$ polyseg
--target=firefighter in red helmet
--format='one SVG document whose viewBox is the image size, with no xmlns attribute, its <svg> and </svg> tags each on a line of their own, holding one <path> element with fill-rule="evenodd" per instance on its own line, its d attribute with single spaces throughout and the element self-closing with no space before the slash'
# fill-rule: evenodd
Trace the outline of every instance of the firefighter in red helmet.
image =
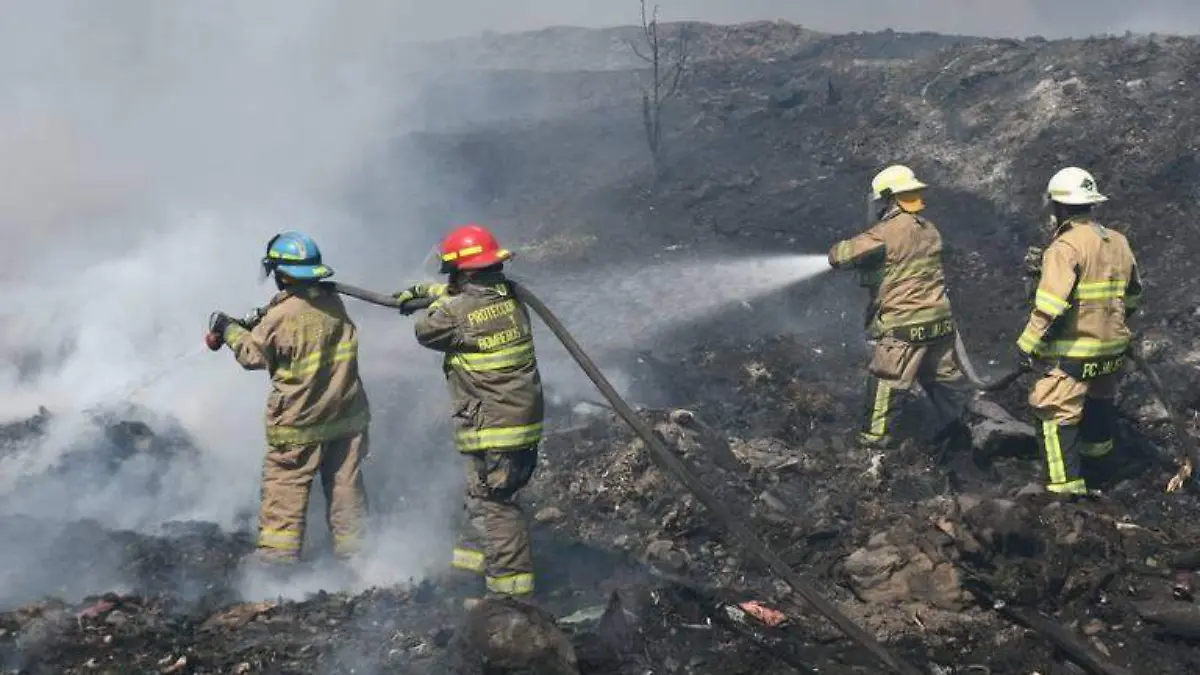
<svg viewBox="0 0 1200 675">
<path fill-rule="evenodd" d="M 467 460 L 468 484 L 465 508 L 468 522 L 453 553 L 453 567 L 483 575 L 490 595 L 527 596 L 533 593 L 534 579 L 529 529 L 525 516 L 514 497 L 533 477 L 543 430 L 544 406 L 541 380 L 535 356 L 530 317 L 503 273 L 503 263 L 513 257 L 486 228 L 473 224 L 456 228 L 444 239 L 438 251 L 441 273 L 448 275 L 446 283 L 417 284 L 395 295 L 403 314 L 412 314 L 418 299 L 434 300 L 414 324 L 418 343 L 444 354 L 443 368 L 452 395 L 456 448 Z"/>
</svg>

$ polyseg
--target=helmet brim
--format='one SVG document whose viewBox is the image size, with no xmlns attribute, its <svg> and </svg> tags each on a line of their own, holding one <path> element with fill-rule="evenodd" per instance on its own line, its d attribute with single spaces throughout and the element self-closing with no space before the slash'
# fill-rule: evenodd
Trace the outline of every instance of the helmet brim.
<svg viewBox="0 0 1200 675">
<path fill-rule="evenodd" d="M 882 193 L 872 190 L 871 194 L 877 199 L 882 199 L 888 196 L 894 196 L 910 192 L 916 192 L 922 190 L 927 189 L 928 185 L 918 180 L 914 179 L 905 182 L 887 186 Z"/>
<path fill-rule="evenodd" d="M 513 258 L 513 253 L 505 249 L 484 253 L 453 263 L 457 269 L 464 270 L 476 270 L 494 266 L 505 262 Z"/>
<path fill-rule="evenodd" d="M 277 270 L 285 275 L 294 279 L 309 280 L 323 279 L 333 276 L 334 271 L 330 266 L 323 265 L 281 265 L 277 266 Z"/>
<path fill-rule="evenodd" d="M 1048 195 L 1049 202 L 1050 201 L 1065 205 L 1074 206 L 1092 205 L 1107 202 L 1108 198 L 1102 194 L 1097 193 L 1090 195 L 1083 196 L 1067 195 Z"/>
</svg>

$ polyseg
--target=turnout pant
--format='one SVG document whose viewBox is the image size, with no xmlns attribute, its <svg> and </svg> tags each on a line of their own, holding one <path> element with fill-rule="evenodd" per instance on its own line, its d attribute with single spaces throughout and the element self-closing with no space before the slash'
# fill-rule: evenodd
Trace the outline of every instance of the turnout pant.
<svg viewBox="0 0 1200 675">
<path fill-rule="evenodd" d="M 1028 399 L 1038 421 L 1039 443 L 1046 459 L 1048 491 L 1063 494 L 1082 494 L 1088 491 L 1081 473 L 1081 458 L 1100 458 L 1112 452 L 1116 410 L 1114 401 L 1119 375 L 1109 375 L 1086 381 L 1077 380 L 1058 367 L 1042 375 L 1035 384 Z"/>
<path fill-rule="evenodd" d="M 939 433 L 960 420 L 967 394 L 968 384 L 954 358 L 953 349 L 954 340 L 953 335 L 927 343 L 909 343 L 887 335 L 878 341 L 868 371 L 864 417 L 865 421 L 858 439 L 862 444 L 875 447 L 888 446 L 892 439 L 891 432 L 905 393 L 910 392 L 915 384 L 919 384 L 929 397 L 937 413 Z"/>
<path fill-rule="evenodd" d="M 270 446 L 264 461 L 258 552 L 260 556 L 274 561 L 293 562 L 299 559 L 305 532 L 305 521 L 311 485 L 318 473 L 326 500 L 326 519 L 332 535 L 334 554 L 339 558 L 349 558 L 361 549 L 368 506 L 361 467 L 368 453 L 368 435 L 366 431 L 352 436 L 313 444 Z"/>
<path fill-rule="evenodd" d="M 536 467 L 537 446 L 513 451 L 475 453 L 467 455 L 468 482 L 465 509 L 467 520 L 454 550 L 452 564 L 456 568 L 484 575 L 488 593 L 513 596 L 533 594 L 534 574 L 529 527 L 524 513 L 515 499 L 516 493 L 530 481 Z"/>
</svg>

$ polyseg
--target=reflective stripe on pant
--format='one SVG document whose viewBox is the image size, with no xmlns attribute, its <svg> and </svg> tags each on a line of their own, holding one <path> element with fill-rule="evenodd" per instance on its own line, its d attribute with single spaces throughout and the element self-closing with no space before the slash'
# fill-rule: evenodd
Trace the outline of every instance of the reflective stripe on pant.
<svg viewBox="0 0 1200 675">
<path fill-rule="evenodd" d="M 523 511 L 515 499 L 516 493 L 529 482 L 536 467 L 537 451 L 537 447 L 511 452 L 483 453 L 467 456 L 468 485 L 465 509 L 467 520 L 461 540 L 454 550 L 453 567 L 485 574 L 488 591 L 494 593 L 512 595 L 531 594 L 534 589 L 534 573 L 529 529 Z"/>
<path fill-rule="evenodd" d="M 1080 456 L 1099 457 L 1109 453 L 1112 448 L 1115 407 L 1114 400 L 1119 376 L 1113 375 L 1086 381 L 1076 380 L 1061 369 L 1056 368 L 1041 376 L 1029 394 L 1029 403 L 1038 419 L 1040 435 L 1046 455 L 1048 471 L 1047 489 L 1057 492 L 1075 493 L 1086 491 L 1086 486 L 1080 474 L 1079 460 Z M 1057 474 L 1059 454 L 1062 458 L 1063 474 Z M 1056 429 L 1053 439 L 1047 433 L 1050 428 Z"/>
<path fill-rule="evenodd" d="M 1043 450 L 1047 466 L 1047 480 L 1046 487 L 1048 491 L 1063 494 L 1082 494 L 1087 492 L 1087 487 L 1080 470 L 1079 437 L 1078 427 L 1071 425 L 1060 425 L 1052 420 L 1043 420 L 1039 432 L 1039 440 Z"/>
<path fill-rule="evenodd" d="M 922 344 L 907 343 L 892 337 L 885 337 L 878 340 L 869 369 L 869 375 L 865 405 L 865 423 L 859 439 L 868 444 L 886 443 L 889 439 L 892 427 L 902 402 L 902 393 L 910 391 L 916 383 L 926 392 L 937 413 L 939 430 L 961 419 L 967 392 L 967 381 L 954 359 L 952 337 Z"/>
<path fill-rule="evenodd" d="M 865 414 L 866 420 L 863 431 L 859 435 L 859 441 L 867 445 L 879 445 L 886 444 L 890 439 L 889 433 L 898 411 L 897 396 L 892 384 L 877 377 L 869 375 L 867 381 L 865 401 Z"/>
<path fill-rule="evenodd" d="M 334 554 L 345 559 L 361 549 L 367 511 L 367 504 L 361 469 L 362 462 L 368 454 L 369 440 L 365 432 L 350 437 L 316 444 L 270 447 L 265 455 L 262 484 L 262 501 L 258 547 L 262 555 L 278 559 L 294 560 L 299 558 L 305 532 L 305 518 L 312 481 L 319 473 L 327 505 L 326 514 L 334 545 Z"/>
</svg>

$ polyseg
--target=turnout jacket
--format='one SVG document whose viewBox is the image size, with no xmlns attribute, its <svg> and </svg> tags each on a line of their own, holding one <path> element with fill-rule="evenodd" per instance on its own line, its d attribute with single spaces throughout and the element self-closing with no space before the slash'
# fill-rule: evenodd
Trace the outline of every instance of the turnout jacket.
<svg viewBox="0 0 1200 675">
<path fill-rule="evenodd" d="M 864 278 L 872 277 L 872 300 L 877 306 L 873 319 L 869 319 L 869 328 L 874 336 L 893 335 L 907 341 L 920 342 L 950 334 L 953 329 L 950 304 L 945 290 L 942 263 L 942 240 L 937 228 L 929 219 L 894 208 L 866 232 L 833 245 L 828 255 L 830 266 L 839 269 L 858 269 Z"/>
<path fill-rule="evenodd" d="M 1066 220 L 1057 230 L 1052 241 L 1043 253 L 1040 276 L 1033 300 L 1033 308 L 1026 326 L 1018 340 L 1018 349 L 1032 356 L 1048 359 L 1088 360 L 1119 356 L 1126 352 L 1132 336 L 1125 319 L 1137 308 L 1142 292 L 1136 260 L 1126 237 L 1119 232 L 1106 228 L 1086 215 Z"/>
<path fill-rule="evenodd" d="M 415 323 L 415 337 L 422 346 L 444 353 L 443 367 L 452 399 L 456 446 L 460 452 L 510 451 L 536 446 L 542 438 L 544 415 L 543 389 L 534 349 L 530 317 L 502 273 L 472 279 L 454 288 L 434 283 L 425 288 L 436 300 Z"/>
<path fill-rule="evenodd" d="M 368 399 L 359 375 L 357 330 L 338 293 L 320 283 L 285 289 L 273 297 L 260 321 L 250 329 L 235 322 L 226 327 L 223 337 L 239 364 L 247 370 L 266 369 L 271 377 L 271 390 L 268 394 L 265 417 L 267 440 L 270 445 L 296 445 L 322 442 L 350 436 L 367 430 L 370 419 Z"/>
</svg>

